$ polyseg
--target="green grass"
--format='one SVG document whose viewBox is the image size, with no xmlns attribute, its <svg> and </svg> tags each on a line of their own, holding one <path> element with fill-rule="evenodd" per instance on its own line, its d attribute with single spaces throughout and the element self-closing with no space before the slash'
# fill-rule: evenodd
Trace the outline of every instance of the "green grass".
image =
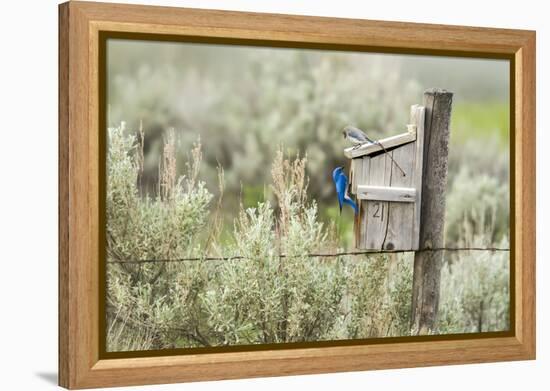
<svg viewBox="0 0 550 391">
<path fill-rule="evenodd" d="M 217 237 L 215 200 L 198 175 L 202 155 L 198 146 L 192 149 L 186 177 L 175 178 L 174 138 L 167 138 L 161 165 L 162 191 L 149 198 L 141 197 L 138 187 L 139 166 L 137 138 L 118 129 L 109 129 L 107 205 L 108 253 L 107 286 L 108 351 L 127 351 L 189 347 L 316 341 L 410 335 L 413 254 L 371 254 L 367 256 L 309 257 L 313 253 L 332 253 L 353 246 L 353 210 L 346 205 L 340 214 L 336 197 L 318 206 L 307 192 L 306 161 L 298 158 L 294 161 L 284 160 L 282 152 L 278 152 L 272 166 L 271 196 L 269 204 L 252 205 L 263 193 L 260 188 L 243 186 L 241 203 L 250 203 L 253 209 L 243 210 L 235 197 L 225 200 L 224 207 L 241 212 L 233 221 L 225 213 L 222 237 Z M 439 319 L 433 332 L 437 334 L 509 330 L 509 253 L 458 252 L 446 255 L 442 268 Z M 446 216 L 446 232 L 453 232 L 451 247 L 508 246 L 507 183 L 479 168 L 470 149 L 455 145 L 467 171 L 457 175 L 449 189 L 447 207 L 456 212 Z M 124 259 L 175 259 L 209 254 L 239 257 L 235 260 L 190 262 L 149 263 L 137 265 L 124 263 Z M 500 152 L 481 143 L 486 159 L 501 164 Z M 279 254 L 291 255 L 280 259 Z"/>
<path fill-rule="evenodd" d="M 471 138 L 486 139 L 497 140 L 502 148 L 508 148 L 508 143 L 510 131 L 509 114 L 509 107 L 505 102 L 499 101 L 491 101 L 485 102 L 456 102 L 453 106 L 453 110 L 451 120 L 451 132 L 452 142 L 463 143 Z"/>
<path fill-rule="evenodd" d="M 245 185 L 242 189 L 242 203 L 245 208 L 255 207 L 261 202 L 265 202 L 265 189 L 263 185 L 255 185 L 257 186 L 249 185 Z"/>
<path fill-rule="evenodd" d="M 335 195 L 334 205 L 321 204 L 320 211 L 320 220 L 327 225 L 333 222 L 335 223 L 337 232 L 339 234 L 340 244 L 345 248 L 351 248 L 354 244 L 353 230 L 354 220 L 354 212 L 347 206 L 343 208 L 341 214 L 337 202 Z"/>
</svg>

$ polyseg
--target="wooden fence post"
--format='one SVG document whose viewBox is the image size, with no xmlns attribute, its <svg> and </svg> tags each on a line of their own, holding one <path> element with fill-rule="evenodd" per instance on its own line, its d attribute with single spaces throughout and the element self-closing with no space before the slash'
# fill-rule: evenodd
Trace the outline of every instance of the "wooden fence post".
<svg viewBox="0 0 550 391">
<path fill-rule="evenodd" d="M 411 328 L 416 335 L 428 334 L 434 329 L 437 318 L 440 290 L 440 279 L 443 251 L 421 251 L 444 247 L 444 235 L 445 201 L 448 167 L 449 129 L 453 94 L 445 90 L 437 89 L 430 89 L 424 92 L 425 120 L 422 193 L 421 208 L 419 251 L 415 253 L 413 280 Z"/>
</svg>

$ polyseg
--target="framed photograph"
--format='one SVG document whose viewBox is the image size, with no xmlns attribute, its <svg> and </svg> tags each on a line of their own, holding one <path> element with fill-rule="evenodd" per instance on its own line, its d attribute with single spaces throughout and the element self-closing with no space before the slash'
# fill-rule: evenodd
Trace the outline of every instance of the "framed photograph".
<svg viewBox="0 0 550 391">
<path fill-rule="evenodd" d="M 69 389 L 532 359 L 535 353 L 535 33 L 531 31 L 81 2 L 70 2 L 59 5 L 59 384 Z"/>
</svg>

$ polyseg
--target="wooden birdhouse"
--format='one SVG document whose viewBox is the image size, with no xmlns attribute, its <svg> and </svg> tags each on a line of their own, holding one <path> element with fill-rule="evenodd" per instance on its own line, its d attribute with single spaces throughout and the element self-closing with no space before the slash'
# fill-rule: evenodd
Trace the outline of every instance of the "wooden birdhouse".
<svg viewBox="0 0 550 391">
<path fill-rule="evenodd" d="M 351 159 L 349 196 L 355 197 L 359 210 L 355 223 L 355 247 L 362 250 L 418 250 L 419 246 L 423 160 L 425 108 L 415 104 L 411 109 L 409 125 L 404 133 L 359 146 L 345 149 L 344 153 L 347 158 Z"/>
</svg>

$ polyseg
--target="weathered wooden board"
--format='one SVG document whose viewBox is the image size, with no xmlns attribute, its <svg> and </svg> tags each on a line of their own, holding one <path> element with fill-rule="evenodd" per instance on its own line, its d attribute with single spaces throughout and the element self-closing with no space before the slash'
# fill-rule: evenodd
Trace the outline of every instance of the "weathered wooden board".
<svg viewBox="0 0 550 391">
<path fill-rule="evenodd" d="M 439 89 L 429 89 L 424 94 L 424 104 L 426 108 L 425 131 L 425 142 L 422 185 L 423 189 L 421 209 L 421 224 L 419 234 L 419 249 L 441 248 L 445 246 L 444 233 L 446 191 L 448 168 L 448 156 L 452 102 L 453 93 Z M 441 268 L 443 261 L 443 253 L 436 251 L 421 251 L 415 253 L 413 274 L 412 315 L 411 328 L 415 334 L 430 334 L 436 325 L 439 302 Z"/>
<path fill-rule="evenodd" d="M 366 212 L 363 218 L 367 220 L 365 224 L 366 228 L 362 233 L 365 238 L 365 248 L 370 249 L 380 249 L 384 242 L 387 228 L 388 202 L 382 201 L 360 201 L 366 203 L 365 210 Z M 377 156 L 365 159 L 370 160 L 367 184 L 381 186 L 390 186 L 392 163 L 389 156 L 392 152 L 387 153 L 382 153 Z"/>
<path fill-rule="evenodd" d="M 352 194 L 357 194 L 358 190 L 357 189 L 358 184 L 362 182 L 359 180 L 363 178 L 363 164 L 362 159 L 352 159 L 351 163 L 350 172 L 350 178 L 351 188 L 350 190 Z"/>
<path fill-rule="evenodd" d="M 357 198 L 361 200 L 376 200 L 381 201 L 404 202 L 415 202 L 416 198 L 416 189 L 409 187 L 385 187 L 381 186 L 359 185 L 357 187 Z"/>
<path fill-rule="evenodd" d="M 389 202 L 388 223 L 386 237 L 381 249 L 391 250 L 398 249 L 413 249 L 414 215 L 415 203 L 393 202 Z M 393 168 L 390 186 L 399 188 L 412 186 L 414 177 L 416 143 L 411 143 L 395 149 L 393 152 L 393 157 L 403 170 L 405 175 L 395 168 Z"/>
<path fill-rule="evenodd" d="M 418 105 L 411 106 L 410 120 L 411 124 L 416 124 L 416 129 L 417 139 L 415 145 L 416 149 L 415 164 L 415 175 L 413 181 L 413 185 L 417 191 L 417 201 L 415 205 L 414 216 L 413 239 L 413 249 L 419 249 L 419 244 L 421 217 L 421 205 L 422 193 L 424 150 L 425 128 L 425 107 Z"/>
<path fill-rule="evenodd" d="M 366 248 L 365 234 L 367 227 L 367 201 L 356 200 L 359 208 L 359 215 L 355 222 L 355 226 L 359 228 L 355 230 L 356 242 L 356 247 L 362 249 Z M 353 161 L 360 162 L 361 167 L 361 175 L 357 177 L 358 183 L 367 183 L 369 177 L 370 169 L 370 159 L 354 159 Z"/>
<path fill-rule="evenodd" d="M 354 159 L 373 154 L 383 149 L 380 144 L 386 149 L 388 149 L 404 144 L 412 142 L 416 140 L 416 133 L 409 131 L 405 133 L 389 137 L 384 139 L 378 140 L 378 143 L 367 143 L 362 145 L 358 147 L 350 147 L 345 149 L 344 153 L 347 158 Z"/>
<path fill-rule="evenodd" d="M 411 109 L 411 114 L 408 134 L 413 140 L 387 149 L 388 153 L 383 152 L 378 145 L 378 153 L 371 155 L 366 154 L 361 157 L 353 159 L 351 171 L 353 176 L 351 192 L 356 195 L 359 207 L 359 214 L 356 230 L 356 245 L 359 249 L 374 250 L 418 250 L 423 159 L 424 127 L 424 108 L 415 104 Z M 367 147 L 372 147 L 376 144 L 370 144 L 362 147 L 363 154 Z M 399 137 L 402 143 L 402 134 L 393 138 Z"/>
</svg>

